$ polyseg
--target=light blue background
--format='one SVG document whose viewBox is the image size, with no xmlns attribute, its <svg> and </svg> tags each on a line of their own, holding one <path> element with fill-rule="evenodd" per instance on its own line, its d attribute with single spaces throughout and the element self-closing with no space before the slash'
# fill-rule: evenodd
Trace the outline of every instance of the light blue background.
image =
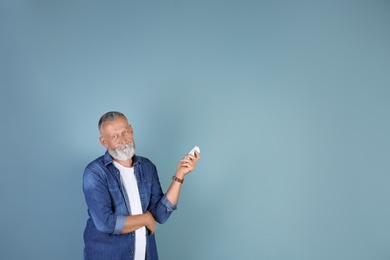
<svg viewBox="0 0 390 260">
<path fill-rule="evenodd" d="M 0 2 L 1 166 L 0 199 L 0 259 L 82 259 L 82 235 L 87 216 L 81 184 L 83 170 L 86 164 L 103 153 L 104 149 L 98 142 L 97 120 L 110 109 L 125 112 L 134 128 L 138 154 L 148 157 L 157 165 L 163 189 L 167 189 L 178 160 L 196 144 L 202 149 L 202 158 L 196 170 L 186 179 L 178 209 L 166 224 L 156 227 L 160 259 L 260 259 L 269 260 L 390 259 L 390 136 L 390 1 L 198 1 L 186 0 L 148 1 L 14 1 Z"/>
</svg>

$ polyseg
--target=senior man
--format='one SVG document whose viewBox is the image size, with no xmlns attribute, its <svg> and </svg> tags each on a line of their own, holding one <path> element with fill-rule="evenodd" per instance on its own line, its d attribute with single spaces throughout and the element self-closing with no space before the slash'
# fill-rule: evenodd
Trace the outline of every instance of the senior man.
<svg viewBox="0 0 390 260">
<path fill-rule="evenodd" d="M 93 260 L 121 259 L 152 260 L 158 259 L 156 243 L 154 233 L 157 222 L 163 224 L 175 209 L 179 199 L 180 192 L 185 176 L 196 167 L 196 162 L 200 159 L 200 155 L 196 150 L 194 155 L 188 154 L 180 160 L 167 192 L 164 194 L 161 188 L 156 167 L 148 158 L 135 155 L 135 148 L 133 130 L 124 114 L 116 111 L 105 113 L 100 119 L 98 125 L 100 133 L 100 142 L 107 150 L 105 154 L 88 164 L 83 174 L 83 190 L 88 208 L 89 218 L 84 233 L 84 259 Z"/>
</svg>

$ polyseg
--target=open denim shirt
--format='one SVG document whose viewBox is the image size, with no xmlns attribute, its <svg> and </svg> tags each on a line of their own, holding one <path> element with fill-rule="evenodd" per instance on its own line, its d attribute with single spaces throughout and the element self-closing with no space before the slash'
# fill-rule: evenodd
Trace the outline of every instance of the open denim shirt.
<svg viewBox="0 0 390 260">
<path fill-rule="evenodd" d="M 133 259 L 135 247 L 135 232 L 124 234 L 120 234 L 125 224 L 126 216 L 131 215 L 129 201 L 125 188 L 121 179 L 119 171 L 113 164 L 113 160 L 107 150 L 106 153 L 89 164 L 84 171 L 83 180 L 83 190 L 88 208 L 88 212 L 89 218 L 84 233 L 84 259 L 102 259 L 106 260 L 111 259 Z M 156 167 L 149 159 L 139 156 L 133 155 L 133 161 L 134 173 L 136 177 L 143 212 L 150 211 L 158 223 L 163 224 L 177 207 L 170 202 L 162 191 L 159 180 Z M 158 259 L 157 248 L 154 234 L 150 236 L 145 234 L 147 236 L 146 255 L 146 259 L 150 260 L 154 260 Z"/>
</svg>

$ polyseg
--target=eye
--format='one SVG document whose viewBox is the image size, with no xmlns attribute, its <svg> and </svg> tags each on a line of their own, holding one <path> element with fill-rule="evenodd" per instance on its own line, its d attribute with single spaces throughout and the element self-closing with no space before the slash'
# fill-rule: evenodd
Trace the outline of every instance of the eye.
<svg viewBox="0 0 390 260">
<path fill-rule="evenodd" d="M 117 133 L 116 135 L 114 135 L 113 134 L 112 139 L 117 139 L 118 137 Z"/>
<path fill-rule="evenodd" d="M 131 129 L 128 129 L 124 130 L 122 134 L 125 135 L 131 135 L 132 134 L 132 130 Z"/>
</svg>

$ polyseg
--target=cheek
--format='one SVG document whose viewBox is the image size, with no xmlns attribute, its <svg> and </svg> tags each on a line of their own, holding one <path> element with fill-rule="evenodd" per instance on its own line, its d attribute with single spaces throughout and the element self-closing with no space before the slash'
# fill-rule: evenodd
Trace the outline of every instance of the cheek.
<svg viewBox="0 0 390 260">
<path fill-rule="evenodd" d="M 134 141 L 132 136 L 128 136 L 124 138 L 124 140 L 126 143 L 133 142 L 134 142 Z"/>
<path fill-rule="evenodd" d="M 109 149 L 115 150 L 115 149 L 119 146 L 111 142 L 106 142 L 105 145 L 106 148 Z"/>
</svg>

